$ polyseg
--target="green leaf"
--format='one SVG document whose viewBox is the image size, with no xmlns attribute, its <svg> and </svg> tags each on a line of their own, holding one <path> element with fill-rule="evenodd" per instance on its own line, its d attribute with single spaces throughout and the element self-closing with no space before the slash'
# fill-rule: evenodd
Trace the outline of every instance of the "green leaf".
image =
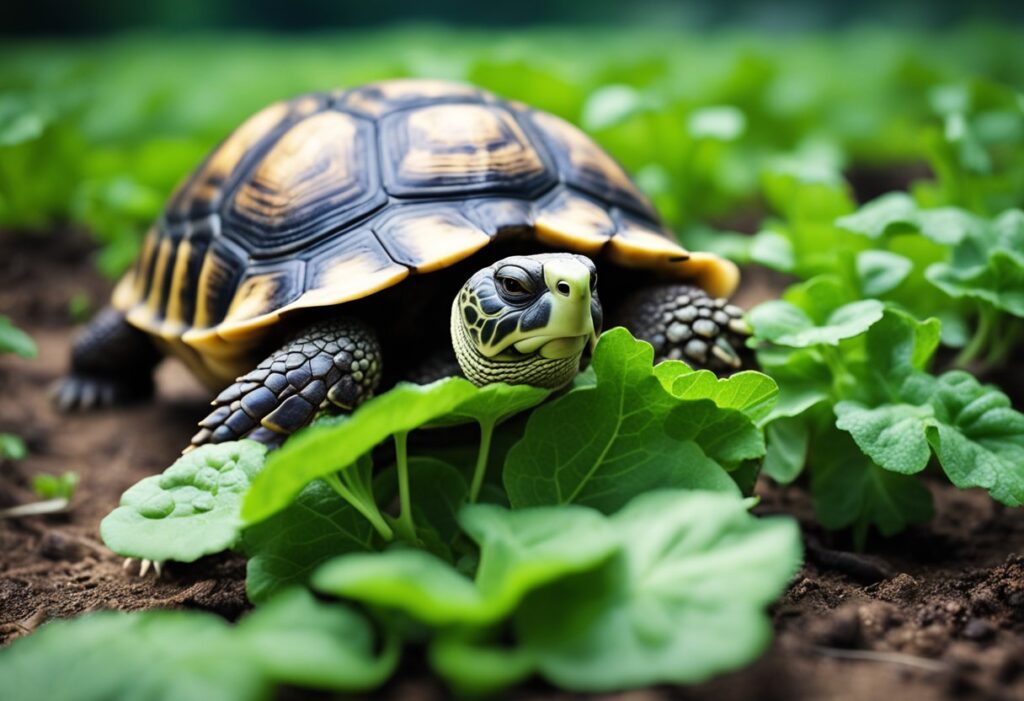
<svg viewBox="0 0 1024 701">
<path fill-rule="evenodd" d="M 36 357 L 38 352 L 36 345 L 31 337 L 13 325 L 8 317 L 0 314 L 0 353 L 13 353 L 23 358 L 30 359 Z"/>
<path fill-rule="evenodd" d="M 867 236 L 872 239 L 880 239 L 886 235 L 917 228 L 917 220 L 918 206 L 911 196 L 903 192 L 892 192 L 883 195 L 863 205 L 854 213 L 838 218 L 835 223 L 837 227 Z"/>
<path fill-rule="evenodd" d="M 879 387 L 886 387 L 890 396 L 908 374 L 925 369 L 938 346 L 940 338 L 940 323 L 934 318 L 921 321 L 906 313 L 895 309 L 886 309 L 882 319 L 870 329 L 866 336 L 867 365 Z"/>
<path fill-rule="evenodd" d="M 740 137 L 746 129 L 746 121 L 745 114 L 739 109 L 730 105 L 706 107 L 696 110 L 690 115 L 687 121 L 687 129 L 694 138 L 724 141 L 733 141 Z"/>
<path fill-rule="evenodd" d="M 908 524 L 929 521 L 933 515 L 931 494 L 918 478 L 889 471 L 874 464 L 862 454 L 849 438 L 833 430 L 815 442 L 815 459 L 811 464 L 811 489 L 814 499 L 817 519 L 825 528 L 834 529 L 852 527 L 859 546 L 863 546 L 869 527 L 874 526 L 885 536 L 893 535 L 905 529 Z"/>
<path fill-rule="evenodd" d="M 491 505 L 473 505 L 463 509 L 460 519 L 466 531 L 480 546 L 480 563 L 474 582 L 440 559 L 421 550 L 404 549 L 364 555 L 356 554 L 339 557 L 322 566 L 314 575 L 314 586 L 320 591 L 402 611 L 416 619 L 434 626 L 461 624 L 482 625 L 497 621 L 508 615 L 528 592 L 568 574 L 590 568 L 609 556 L 619 545 L 605 520 L 596 511 L 574 506 L 548 507 L 511 511 Z"/>
<path fill-rule="evenodd" d="M 950 263 L 934 263 L 926 271 L 927 279 L 947 294 L 955 298 L 967 297 L 982 300 L 997 308 L 1019 317 L 1024 317 L 1024 213 L 1020 210 L 1008 210 L 988 226 L 972 229 L 955 248 Z"/>
<path fill-rule="evenodd" d="M 435 457 L 424 457 L 414 456 L 409 458 L 410 491 L 415 524 L 422 536 L 424 527 L 429 529 L 430 542 L 424 543 L 426 548 L 444 559 L 451 559 L 450 547 L 459 534 L 458 515 L 460 508 L 466 503 L 469 488 L 462 472 L 451 464 Z M 397 493 L 397 470 L 390 468 L 381 473 L 375 483 L 375 491 L 386 500 L 393 498 Z"/>
<path fill-rule="evenodd" d="M 511 504 L 516 507 L 577 503 L 591 506 L 607 513 L 615 511 L 639 493 L 664 486 L 736 490 L 725 471 L 704 453 L 698 441 L 690 437 L 681 443 L 664 432 L 665 416 L 679 401 L 666 392 L 652 368 L 653 350 L 649 344 L 635 341 L 626 329 L 614 328 L 601 336 L 592 361 L 598 380 L 596 387 L 576 389 L 536 410 L 530 416 L 523 439 L 512 448 L 507 456 L 503 479 Z M 729 413 L 706 401 L 683 403 L 696 408 L 708 420 Z"/>
<path fill-rule="evenodd" d="M 22 460 L 26 455 L 27 451 L 25 443 L 20 437 L 13 434 L 5 433 L 0 433 L 0 459 Z"/>
<path fill-rule="evenodd" d="M 891 291 L 900 285 L 908 276 L 913 268 L 913 262 L 909 259 L 897 254 L 886 251 L 876 250 L 867 250 L 858 254 L 856 261 L 856 266 L 862 292 L 866 296 L 878 296 Z"/>
<path fill-rule="evenodd" d="M 342 605 L 320 603 L 306 589 L 294 588 L 279 594 L 251 614 L 243 618 L 233 633 L 235 644 L 242 646 L 244 652 L 261 674 L 281 684 L 334 691 L 364 691 L 378 687 L 389 678 L 397 666 L 399 651 L 398 639 L 393 635 L 388 636 L 380 653 L 375 652 L 377 644 L 372 626 L 365 617 Z"/>
<path fill-rule="evenodd" d="M 747 663 L 758 655 L 768 643 L 772 629 L 763 608 L 779 594 L 801 563 L 799 530 L 793 520 L 780 518 L 756 519 L 748 514 L 743 500 L 725 494 L 665 491 L 644 494 L 608 520 L 624 546 L 620 555 L 596 570 L 561 580 L 529 596 L 516 615 L 516 629 L 522 645 L 533 654 L 542 674 L 557 686 L 574 691 L 600 692 L 665 683 L 693 683 Z"/>
<path fill-rule="evenodd" d="M 392 672 L 397 661 L 397 643 L 389 638 L 379 656 L 374 653 L 376 645 L 369 623 L 361 616 L 339 605 L 318 603 L 307 591 L 290 590 L 232 626 L 213 614 L 191 611 L 102 612 L 48 624 L 0 653 L 0 678 L 5 679 L 5 693 L 16 699 L 75 699 L 79 701 L 109 701 L 113 699 L 223 699 L 227 701 L 252 701 L 268 698 L 276 685 L 287 684 L 336 691 L 365 691 L 379 686 Z"/>
<path fill-rule="evenodd" d="M 249 523 L 258 522 L 285 508 L 309 482 L 347 468 L 376 445 L 393 434 L 409 431 L 448 414 L 477 391 L 467 380 L 452 377 L 425 386 L 401 383 L 389 391 L 363 404 L 345 420 L 332 425 L 312 426 L 291 437 L 282 448 L 271 454 L 263 471 L 254 481 L 242 505 L 242 517 Z"/>
<path fill-rule="evenodd" d="M 778 396 L 779 388 L 775 381 L 765 374 L 754 371 L 742 371 L 726 378 L 720 378 L 707 369 L 680 375 L 673 380 L 670 391 L 677 398 L 689 401 L 700 399 L 710 399 L 720 408 L 740 410 L 756 422 L 764 418 L 774 406 Z"/>
<path fill-rule="evenodd" d="M 882 318 L 883 304 L 876 300 L 864 300 L 844 305 L 832 312 L 822 324 L 817 324 L 805 312 L 789 302 L 774 299 L 757 306 L 750 312 L 748 317 L 756 338 L 792 348 L 804 348 L 821 344 L 835 346 L 842 340 L 861 334 Z"/>
<path fill-rule="evenodd" d="M 52 499 L 61 498 L 69 501 L 73 496 L 79 481 L 78 474 L 70 471 L 58 476 L 43 474 L 38 474 L 33 477 L 32 484 L 33 490 L 41 499 Z"/>
<path fill-rule="evenodd" d="M 1024 415 L 1014 410 L 1007 396 L 993 387 L 981 385 L 973 376 L 961 371 L 953 371 L 936 378 L 920 373 L 909 375 L 900 386 L 897 403 L 887 403 L 872 407 L 858 402 L 841 402 L 836 405 L 837 427 L 849 432 L 860 448 L 884 469 L 907 474 L 925 469 L 932 449 L 947 476 L 958 488 L 981 487 L 987 489 L 994 499 L 1010 506 L 1024 505 Z"/>
<path fill-rule="evenodd" d="M 530 651 L 522 648 L 502 648 L 477 644 L 456 632 L 438 635 L 430 644 L 429 653 L 431 666 L 459 696 L 478 696 L 494 694 L 529 677 L 536 672 L 537 663 Z"/>
<path fill-rule="evenodd" d="M 940 377 L 932 401 L 937 416 L 928 425 L 928 440 L 948 477 L 957 486 L 962 488 L 979 487 L 987 489 L 994 499 L 1009 506 L 1021 506 L 1024 502 L 1024 414 L 1014 410 L 1008 396 L 991 386 L 981 385 L 973 376 L 961 371 L 951 371 Z"/>
<path fill-rule="evenodd" d="M 160 561 L 169 560 L 191 562 L 203 556 L 232 548 L 238 539 L 242 524 L 239 512 L 243 496 L 254 477 L 264 465 L 266 447 L 252 440 L 203 446 L 181 457 L 162 474 L 143 479 L 124 493 L 119 506 L 102 521 L 100 531 L 105 544 L 119 555 Z"/>
<path fill-rule="evenodd" d="M 293 585 L 306 585 L 316 567 L 335 556 L 349 552 L 374 550 L 373 529 L 370 523 L 322 480 L 315 480 L 306 486 L 288 507 L 269 518 L 245 529 L 242 534 L 242 548 L 248 556 L 246 579 L 246 592 L 250 600 L 256 603 L 264 602 L 279 591 Z"/>
<path fill-rule="evenodd" d="M 515 415 L 539 404 L 551 394 L 551 390 L 524 385 L 511 385 L 504 383 L 492 383 L 482 387 L 462 402 L 449 413 L 432 421 L 429 426 L 445 426 L 471 422 L 495 426 Z"/>
<path fill-rule="evenodd" d="M 803 470 L 808 453 L 809 433 L 807 422 L 801 417 L 783 417 L 771 422 L 765 429 L 765 436 L 767 447 L 762 472 L 781 484 L 788 484 L 795 480 Z"/>
</svg>

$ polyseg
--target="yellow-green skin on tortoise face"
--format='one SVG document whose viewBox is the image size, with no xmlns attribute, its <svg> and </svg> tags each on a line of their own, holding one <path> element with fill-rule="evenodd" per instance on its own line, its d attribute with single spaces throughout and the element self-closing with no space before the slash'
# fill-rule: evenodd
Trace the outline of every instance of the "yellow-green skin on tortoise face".
<svg viewBox="0 0 1024 701">
<path fill-rule="evenodd" d="M 211 387 L 225 384 L 252 367 L 251 352 L 281 318 L 296 310 L 339 305 L 371 295 L 408 277 L 442 269 L 474 254 L 497 236 L 511 232 L 532 236 L 547 248 L 605 258 L 623 266 L 646 268 L 697 284 L 714 296 L 728 296 L 739 282 L 736 266 L 716 256 L 682 249 L 620 166 L 581 131 L 559 118 L 466 85 L 438 81 L 395 80 L 332 93 L 315 93 L 269 106 L 243 123 L 182 183 L 147 236 L 140 257 L 114 290 L 113 305 L 126 313 L 130 323 L 155 336 L 165 349 L 182 357 Z"/>
</svg>

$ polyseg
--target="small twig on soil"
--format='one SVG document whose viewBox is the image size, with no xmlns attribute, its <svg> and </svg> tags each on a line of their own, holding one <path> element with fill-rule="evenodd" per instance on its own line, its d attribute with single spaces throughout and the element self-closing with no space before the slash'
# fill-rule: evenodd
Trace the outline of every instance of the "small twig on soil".
<svg viewBox="0 0 1024 701">
<path fill-rule="evenodd" d="M 884 580 L 893 577 L 896 573 L 887 565 L 852 552 L 834 550 L 823 546 L 812 538 L 806 538 L 805 542 L 808 559 L 822 567 L 834 570 L 847 575 L 859 582 L 869 584 Z"/>
<path fill-rule="evenodd" d="M 843 659 L 897 664 L 921 669 L 934 672 L 943 672 L 949 669 L 948 665 L 943 662 L 926 658 L 900 653 L 885 652 L 868 650 L 855 650 L 812 645 L 807 647 L 811 652 L 825 656 Z"/>
<path fill-rule="evenodd" d="M 68 499 L 62 497 L 52 499 L 24 504 L 0 510 L 0 518 L 12 518 L 59 513 L 67 510 L 69 503 Z"/>
</svg>

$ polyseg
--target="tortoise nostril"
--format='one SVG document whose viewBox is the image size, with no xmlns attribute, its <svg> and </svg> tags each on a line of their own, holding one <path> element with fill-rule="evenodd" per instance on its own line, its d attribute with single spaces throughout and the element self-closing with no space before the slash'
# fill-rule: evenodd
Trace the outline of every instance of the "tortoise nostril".
<svg viewBox="0 0 1024 701">
<path fill-rule="evenodd" d="M 556 285 L 556 290 L 561 294 L 565 296 L 569 296 L 571 292 L 571 287 L 568 282 L 564 281 L 559 281 Z"/>
</svg>

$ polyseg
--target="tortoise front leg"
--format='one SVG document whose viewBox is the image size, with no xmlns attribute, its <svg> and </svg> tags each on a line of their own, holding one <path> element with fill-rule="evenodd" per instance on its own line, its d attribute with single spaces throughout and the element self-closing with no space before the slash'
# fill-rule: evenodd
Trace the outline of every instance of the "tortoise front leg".
<svg viewBox="0 0 1024 701">
<path fill-rule="evenodd" d="M 199 423 L 201 429 L 192 439 L 188 451 L 203 444 L 248 438 L 276 448 L 288 436 L 311 421 L 319 409 L 332 406 L 343 411 L 350 411 L 371 396 L 380 380 L 382 365 L 380 348 L 376 336 L 370 328 L 356 319 L 347 318 L 318 323 L 291 338 L 282 348 L 268 357 L 254 370 L 239 378 L 213 401 L 214 410 Z"/>
<path fill-rule="evenodd" d="M 60 410 L 87 409 L 97 406 L 107 406 L 148 398 L 154 392 L 153 370 L 163 357 L 148 335 L 129 324 L 122 312 L 109 306 L 102 309 L 77 336 L 72 347 L 70 372 L 55 384 L 51 391 L 52 397 Z"/>
<path fill-rule="evenodd" d="M 750 365 L 750 355 L 745 346 L 751 331 L 742 317 L 744 311 L 721 298 L 713 298 L 700 288 L 682 284 L 661 284 L 639 290 L 626 298 L 612 316 L 613 324 L 627 327 L 636 337 L 651 343 L 654 348 L 656 361 L 668 359 L 684 361 L 692 366 L 720 372 L 734 371 Z"/>
</svg>

